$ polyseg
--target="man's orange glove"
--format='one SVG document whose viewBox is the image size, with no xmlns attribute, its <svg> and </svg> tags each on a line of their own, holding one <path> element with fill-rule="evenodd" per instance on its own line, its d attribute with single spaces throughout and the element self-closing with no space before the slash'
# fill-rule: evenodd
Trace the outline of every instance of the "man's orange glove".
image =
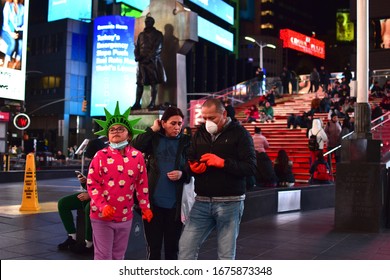
<svg viewBox="0 0 390 280">
<path fill-rule="evenodd" d="M 219 168 L 223 168 L 225 163 L 225 160 L 221 158 L 214 154 L 210 153 L 205 153 L 207 154 L 202 155 L 200 159 L 201 162 L 205 162 L 207 166 L 213 166 Z"/>
<path fill-rule="evenodd" d="M 115 209 L 110 205 L 105 205 L 102 211 L 102 217 L 106 219 L 112 219 L 115 213 Z"/>
<path fill-rule="evenodd" d="M 189 161 L 189 164 L 191 171 L 197 174 L 200 174 L 206 171 L 207 167 L 205 163 L 201 162 L 193 161 L 194 162 Z"/>
<path fill-rule="evenodd" d="M 142 210 L 142 219 L 146 220 L 148 223 L 152 220 L 153 216 L 153 214 L 151 210 L 149 209 L 144 209 L 146 210 Z"/>
</svg>

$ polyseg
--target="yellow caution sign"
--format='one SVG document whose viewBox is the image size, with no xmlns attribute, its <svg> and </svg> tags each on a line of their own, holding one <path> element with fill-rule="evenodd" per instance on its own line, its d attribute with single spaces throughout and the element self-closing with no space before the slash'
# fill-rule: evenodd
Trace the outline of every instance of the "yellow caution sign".
<svg viewBox="0 0 390 280">
<path fill-rule="evenodd" d="M 24 181 L 24 185 L 22 198 L 22 202 L 21 206 L 19 210 L 22 211 L 38 211 L 40 208 L 38 200 L 38 192 L 37 188 L 36 177 L 35 158 L 34 153 L 29 153 L 26 158 L 26 163 Z"/>
</svg>

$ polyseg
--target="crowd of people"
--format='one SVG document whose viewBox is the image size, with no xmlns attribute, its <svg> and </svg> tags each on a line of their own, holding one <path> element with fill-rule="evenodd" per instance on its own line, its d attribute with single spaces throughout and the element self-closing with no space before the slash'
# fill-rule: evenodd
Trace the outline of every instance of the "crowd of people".
<svg viewBox="0 0 390 280">
<path fill-rule="evenodd" d="M 235 259 L 236 245 L 246 192 L 257 187 L 292 187 L 295 183 L 293 164 L 286 150 L 280 148 L 273 162 L 267 154 L 270 145 L 259 126 L 255 126 L 254 135 L 250 134 L 235 116 L 235 111 L 229 99 L 211 99 L 206 100 L 201 107 L 201 114 L 204 121 L 193 134 L 189 127 L 183 128 L 184 116 L 180 109 L 172 106 L 167 108 L 161 118 L 155 120 L 152 126 L 143 131 L 135 128 L 137 120 L 129 121 L 130 108 L 123 114 L 119 114 L 118 103 L 114 114 L 106 113 L 106 120 L 95 120 L 103 129 L 95 134 L 108 137 L 108 146 L 89 147 L 88 156 L 92 158 L 87 175 L 78 174 L 78 179 L 85 190 L 60 199 L 58 205 L 60 216 L 68 235 L 66 240 L 57 246 L 59 250 L 69 250 L 79 253 L 93 253 L 95 259 L 124 259 L 132 224 L 133 211 L 139 212 L 143 219 L 149 259 L 197 259 L 202 244 L 213 230 L 217 230 L 218 259 Z M 300 115 L 292 114 L 287 118 L 287 128 L 306 128 L 307 139 L 314 138 L 316 145 L 310 152 L 310 184 L 327 184 L 334 180 L 329 162 L 333 159 L 324 157 L 324 153 L 339 147 L 342 137 L 353 131 L 354 98 L 351 98 L 346 81 L 331 83 L 324 76 L 325 69 L 320 68 L 318 85 L 325 91 L 322 98 L 315 94 L 309 111 Z M 274 122 L 275 93 L 270 91 L 261 96 L 258 104 L 253 104 L 244 113 L 248 116 L 244 122 L 253 123 Z M 184 226 L 181 214 L 181 207 L 184 185 L 193 180 L 195 197 L 192 208 Z M 71 211 L 77 209 L 85 212 L 85 241 L 77 242 L 77 232 Z M 316 113 L 328 113 L 328 119 L 325 126 L 322 119 L 314 117 Z M 373 108 L 373 118 L 383 112 L 379 104 Z M 331 154 L 337 163 L 341 160 L 338 151 Z M 319 90 L 313 83 L 313 91 Z"/>
</svg>

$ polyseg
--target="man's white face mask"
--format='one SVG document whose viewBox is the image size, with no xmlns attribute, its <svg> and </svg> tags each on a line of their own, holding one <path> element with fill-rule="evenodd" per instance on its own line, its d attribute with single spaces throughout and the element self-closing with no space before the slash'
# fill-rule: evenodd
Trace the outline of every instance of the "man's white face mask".
<svg viewBox="0 0 390 280">
<path fill-rule="evenodd" d="M 206 120 L 205 127 L 208 133 L 210 133 L 212 135 L 216 134 L 218 130 L 218 125 L 213 122 L 214 121 Z"/>
</svg>

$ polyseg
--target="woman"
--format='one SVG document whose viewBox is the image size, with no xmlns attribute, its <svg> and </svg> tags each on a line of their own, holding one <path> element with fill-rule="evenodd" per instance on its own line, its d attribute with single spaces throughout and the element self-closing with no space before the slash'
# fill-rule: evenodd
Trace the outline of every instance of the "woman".
<svg viewBox="0 0 390 280">
<path fill-rule="evenodd" d="M 290 161 L 288 156 L 285 150 L 281 148 L 278 152 L 277 158 L 275 159 L 274 166 L 274 170 L 276 175 L 278 179 L 278 186 L 281 187 L 291 187 L 294 185 L 295 181 L 294 174 L 293 176 L 292 169 L 292 165 L 293 165 L 292 161 Z"/>
<path fill-rule="evenodd" d="M 148 175 L 150 190 L 150 201 L 154 216 L 153 220 L 149 223 L 145 223 L 144 226 L 148 247 L 148 259 L 157 260 L 161 259 L 161 252 L 164 239 L 164 247 L 165 259 L 174 260 L 178 258 L 178 242 L 182 231 L 181 214 L 181 201 L 183 189 L 183 184 L 189 180 L 188 174 L 185 170 L 186 162 L 186 151 L 189 146 L 191 136 L 182 134 L 183 114 L 179 108 L 173 107 L 168 107 L 163 114 L 161 120 L 156 119 L 151 127 L 146 129 L 145 133 L 138 136 L 132 141 L 132 145 L 139 150 L 143 152 L 148 160 Z"/>
<path fill-rule="evenodd" d="M 308 137 L 310 140 L 310 136 L 315 135 L 318 145 L 318 150 L 314 151 L 310 150 L 310 166 L 316 159 L 317 155 L 320 150 L 323 151 L 324 147 L 324 145 L 328 140 L 328 138 L 322 126 L 322 121 L 319 119 L 313 119 L 312 126 L 308 133 Z"/>
<path fill-rule="evenodd" d="M 320 152 L 317 155 L 317 160 L 311 165 L 310 169 L 310 173 L 311 177 L 310 176 L 309 183 L 312 184 L 327 184 L 331 183 L 332 178 L 329 165 L 324 159 L 322 151 L 318 151 Z"/>
<path fill-rule="evenodd" d="M 141 152 L 130 146 L 128 141 L 135 135 L 143 132 L 132 127 L 140 120 L 129 120 L 130 108 L 121 116 L 119 109 L 119 103 L 116 103 L 115 114 L 111 114 L 105 109 L 106 121 L 100 120 L 95 120 L 103 129 L 94 134 L 108 136 L 109 143 L 108 147 L 97 152 L 90 165 L 87 180 L 87 189 L 91 199 L 90 206 L 91 210 L 90 215 L 93 232 L 93 240 L 95 249 L 94 254 L 94 259 L 108 259 L 119 260 L 124 259 L 132 224 L 134 200 L 134 193 L 136 193 L 139 204 L 143 214 L 142 218 L 150 222 L 153 216 L 149 205 L 147 172 L 143 156 Z"/>
<path fill-rule="evenodd" d="M 24 8 L 23 1 L 17 0 L 8 1 L 4 4 L 3 13 L 3 23 L 1 36 L 6 43 L 7 47 L 3 63 L 3 67 L 9 67 L 9 63 L 14 53 L 15 53 L 15 63 L 10 66 L 10 68 L 16 68 L 20 69 L 20 63 L 22 56 L 22 46 L 23 48 L 22 34 L 24 22 Z"/>
<path fill-rule="evenodd" d="M 247 123 L 251 123 L 256 122 L 259 118 L 259 113 L 258 109 L 256 105 L 252 105 L 244 112 L 247 117 L 245 121 Z"/>
</svg>

